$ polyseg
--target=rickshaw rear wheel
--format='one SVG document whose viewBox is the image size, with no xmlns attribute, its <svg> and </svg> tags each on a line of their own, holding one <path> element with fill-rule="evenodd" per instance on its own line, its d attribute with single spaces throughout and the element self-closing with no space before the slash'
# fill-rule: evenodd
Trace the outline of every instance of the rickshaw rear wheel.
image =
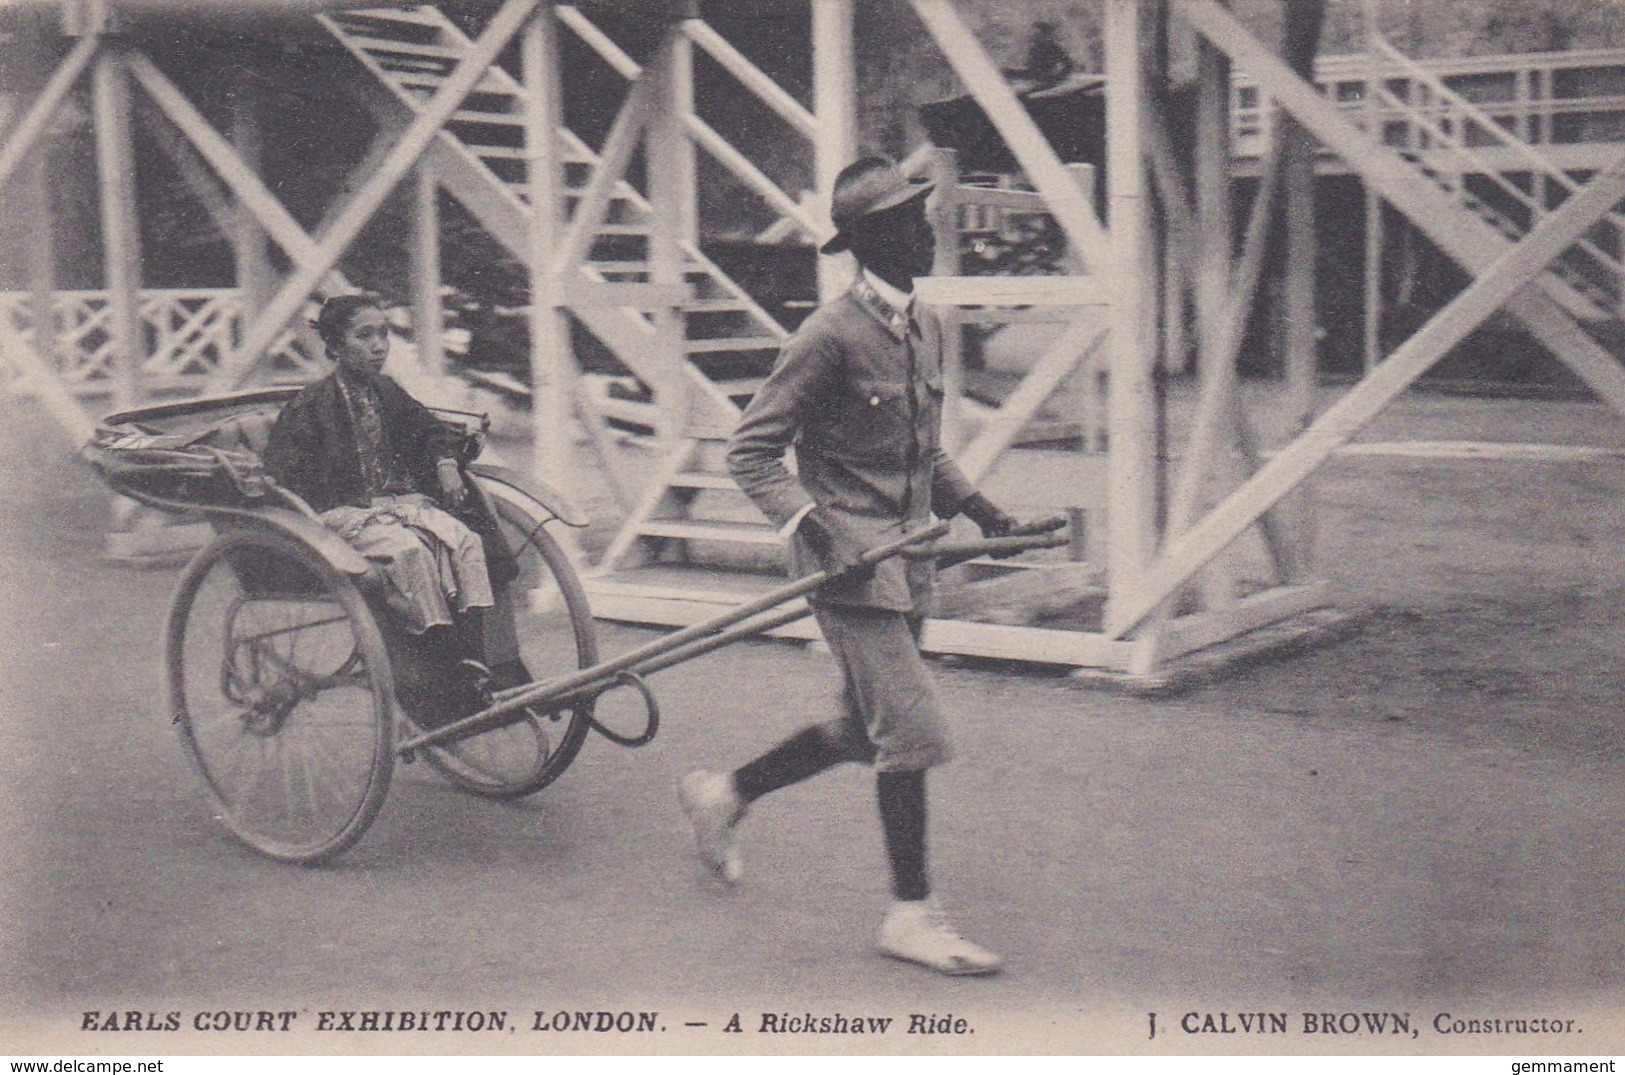
<svg viewBox="0 0 1625 1075">
<path fill-rule="evenodd" d="M 383 805 L 393 770 L 393 706 L 389 660 L 375 620 L 354 583 L 308 546 L 272 530 L 228 528 L 185 567 L 168 618 L 165 652 L 170 708 L 184 745 L 223 822 L 240 840 L 267 856 L 288 862 L 317 863 L 349 849 L 365 832 Z"/>
<path fill-rule="evenodd" d="M 483 486 L 505 541 L 518 560 L 519 576 L 505 588 L 512 610 L 520 657 L 532 681 L 541 681 L 598 663 L 598 653 L 594 623 L 584 588 L 567 553 L 545 528 L 548 518 L 538 514 L 521 496 L 495 483 Z M 551 715 L 526 714 L 501 727 L 423 751 L 428 763 L 461 789 L 492 799 L 511 800 L 533 794 L 555 781 L 576 758 L 590 729 L 591 701 Z M 514 685 L 498 681 L 497 687 Z"/>
</svg>

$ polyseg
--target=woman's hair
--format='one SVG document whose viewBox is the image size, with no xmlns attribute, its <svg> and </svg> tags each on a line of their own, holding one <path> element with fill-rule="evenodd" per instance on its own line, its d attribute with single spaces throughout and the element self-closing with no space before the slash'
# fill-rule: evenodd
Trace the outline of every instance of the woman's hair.
<svg viewBox="0 0 1625 1075">
<path fill-rule="evenodd" d="M 379 296 L 368 293 L 335 296 L 325 301 L 318 316 L 311 324 L 323 342 L 329 346 L 337 346 L 360 310 L 370 308 L 382 310 L 382 302 Z"/>
</svg>

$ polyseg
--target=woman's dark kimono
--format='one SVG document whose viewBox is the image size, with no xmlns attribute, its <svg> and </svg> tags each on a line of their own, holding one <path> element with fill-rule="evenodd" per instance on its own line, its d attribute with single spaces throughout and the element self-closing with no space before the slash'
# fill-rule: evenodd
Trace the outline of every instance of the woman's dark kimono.
<svg viewBox="0 0 1625 1075">
<path fill-rule="evenodd" d="M 341 505 L 368 506 L 374 491 L 366 487 L 350 417 L 335 373 L 310 385 L 284 407 L 272 429 L 264 457 L 267 468 L 280 484 L 305 499 L 318 514 Z M 416 491 L 434 498 L 440 496 L 435 464 L 442 457 L 456 457 L 459 435 L 392 380 L 376 375 L 370 382 L 377 398 L 386 445 L 407 472 Z M 475 494 L 454 514 L 482 539 L 492 588 L 503 586 L 518 574 L 514 558 L 499 535 L 497 524 L 483 498 Z"/>
<path fill-rule="evenodd" d="M 276 481 L 308 502 L 316 512 L 342 514 L 334 509 L 371 507 L 384 489 L 371 488 L 339 372 L 313 383 L 285 405 L 272 428 L 263 461 Z M 403 595 L 389 592 L 383 603 L 398 614 L 379 617 L 395 661 L 397 696 L 419 726 L 431 727 L 483 705 L 486 683 L 455 674 L 459 658 L 488 663 L 482 614 L 474 608 L 457 614 L 449 628 L 430 628 L 412 622 L 413 602 L 399 600 Z M 385 474 L 390 475 L 392 488 L 408 483 L 410 491 L 437 501 L 440 493 L 437 465 L 442 458 L 458 458 L 460 435 L 394 382 L 380 375 L 361 375 L 375 397 Z M 507 585 L 519 574 L 515 557 L 502 538 L 489 505 L 465 475 L 470 494 L 459 509 L 443 509 L 479 537 L 491 591 Z M 491 683 L 498 688 L 529 680 L 523 664 L 516 659 L 499 663 Z"/>
</svg>

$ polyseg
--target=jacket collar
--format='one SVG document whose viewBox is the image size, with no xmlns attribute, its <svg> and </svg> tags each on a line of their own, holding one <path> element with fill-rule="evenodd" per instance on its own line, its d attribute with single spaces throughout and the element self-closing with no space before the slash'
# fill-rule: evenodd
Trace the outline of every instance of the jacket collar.
<svg viewBox="0 0 1625 1075">
<path fill-rule="evenodd" d="M 908 322 L 906 310 L 897 307 L 883 297 L 866 271 L 860 271 L 853 280 L 850 293 L 856 303 L 895 338 L 902 341 L 905 337 Z"/>
</svg>

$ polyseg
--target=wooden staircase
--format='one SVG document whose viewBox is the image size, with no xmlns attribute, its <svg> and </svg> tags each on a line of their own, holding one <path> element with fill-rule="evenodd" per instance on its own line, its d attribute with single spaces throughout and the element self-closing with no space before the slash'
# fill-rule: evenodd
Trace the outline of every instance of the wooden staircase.
<svg viewBox="0 0 1625 1075">
<path fill-rule="evenodd" d="M 693 243 L 683 243 L 683 275 L 690 294 L 681 304 L 690 418 L 683 439 L 611 545 L 600 566 L 605 573 L 670 555 L 686 557 L 695 544 L 758 548 L 780 544 L 722 469 L 720 443 L 770 369 L 787 331 Z M 454 115 L 428 155 L 445 189 L 518 259 L 527 260 L 531 212 L 524 145 L 526 96 L 522 85 L 498 63 L 490 67 Z M 390 94 L 383 106 L 405 118 L 417 112 L 467 53 L 471 40 L 436 7 L 348 10 L 318 17 L 322 23 Z M 577 271 L 585 282 L 597 284 L 644 284 L 652 281 L 651 237 L 654 215 L 649 201 L 628 182 L 619 181 Z M 569 311 L 644 384 L 650 388 L 665 382 L 649 356 L 659 353 L 655 318 L 640 309 L 582 303 Z M 575 214 L 601 158 L 568 129 L 560 127 L 558 136 L 564 158 L 565 216 Z M 725 500 L 723 518 L 709 518 L 703 509 Z"/>
<path fill-rule="evenodd" d="M 1520 241 L 1552 208 L 1547 191 L 1561 191 L 1563 198 L 1581 188 L 1574 178 L 1427 69 L 1379 39 L 1374 45 L 1381 58 L 1404 75 L 1404 92 L 1396 93 L 1394 79 L 1372 82 L 1383 117 L 1381 140 L 1433 185 L 1508 242 Z M 1595 330 L 1620 320 L 1625 308 L 1621 287 L 1625 277 L 1625 216 L 1614 212 L 1549 266 L 1545 285 L 1549 294 L 1582 324 Z M 1528 187 L 1485 164 L 1475 150 L 1486 145 L 1509 151 L 1529 175 Z M 1469 187 L 1469 176 L 1479 179 L 1478 193 Z"/>
</svg>

